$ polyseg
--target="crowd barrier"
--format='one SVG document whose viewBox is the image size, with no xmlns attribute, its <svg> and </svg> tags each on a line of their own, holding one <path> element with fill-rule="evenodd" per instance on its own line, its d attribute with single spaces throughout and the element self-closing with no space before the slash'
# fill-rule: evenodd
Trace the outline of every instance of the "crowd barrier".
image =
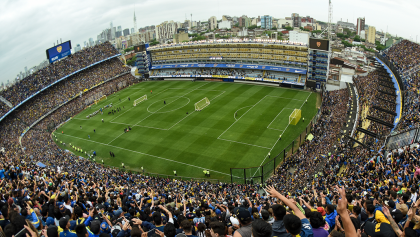
<svg viewBox="0 0 420 237">
<path fill-rule="evenodd" d="M 313 126 L 318 120 L 320 116 L 321 110 L 320 108 L 317 113 L 302 133 L 297 137 L 285 148 L 279 153 L 262 165 L 261 166 L 244 168 L 230 168 L 231 180 L 232 183 L 243 184 L 248 184 L 261 183 L 261 184 L 275 173 L 277 168 L 284 159 L 289 157 L 297 151 L 299 147 L 305 140 L 310 133 Z"/>
</svg>

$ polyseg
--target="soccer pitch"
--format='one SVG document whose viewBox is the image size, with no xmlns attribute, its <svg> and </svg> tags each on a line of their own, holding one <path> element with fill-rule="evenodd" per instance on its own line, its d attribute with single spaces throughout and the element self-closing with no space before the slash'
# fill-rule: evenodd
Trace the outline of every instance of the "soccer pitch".
<svg viewBox="0 0 420 237">
<path fill-rule="evenodd" d="M 79 113 L 57 130 L 54 134 L 58 139 L 57 145 L 73 152 L 77 155 L 84 156 L 81 152 L 74 151 L 69 145 L 63 146 L 60 142 L 73 145 L 86 151 L 96 151 L 96 162 L 104 161 L 105 165 L 120 167 L 122 162 L 128 170 L 140 171 L 140 167 L 144 167 L 145 173 L 156 173 L 170 175 L 176 170 L 178 176 L 204 178 L 203 169 L 210 169 L 211 179 L 230 180 L 230 168 L 241 168 L 258 166 L 269 160 L 267 153 L 271 152 L 271 158 L 279 153 L 304 130 L 316 113 L 317 94 L 306 91 L 256 85 L 201 81 L 152 81 L 142 82 L 109 96 L 104 100 Z M 297 125 L 289 125 L 289 117 L 294 109 L 302 109 L 302 118 Z M 120 112 L 108 114 L 111 109 L 107 108 L 103 113 L 87 119 L 86 116 L 113 102 L 113 109 L 121 108 Z M 206 97 L 211 101 L 209 105 L 200 111 L 195 111 L 194 104 Z M 147 94 L 147 99 L 134 106 L 133 101 Z M 130 125 L 131 131 L 123 132 Z M 110 150 L 116 157 L 110 157 Z"/>
</svg>

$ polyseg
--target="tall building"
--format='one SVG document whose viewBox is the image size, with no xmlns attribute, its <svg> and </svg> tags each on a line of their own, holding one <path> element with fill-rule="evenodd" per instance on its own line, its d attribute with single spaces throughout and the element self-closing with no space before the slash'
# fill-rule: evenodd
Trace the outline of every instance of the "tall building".
<svg viewBox="0 0 420 237">
<path fill-rule="evenodd" d="M 80 44 L 76 44 L 78 45 L 74 48 L 75 53 L 81 50 L 81 48 Z"/>
<path fill-rule="evenodd" d="M 121 31 L 117 31 L 115 37 L 118 38 L 122 36 L 122 32 Z"/>
<path fill-rule="evenodd" d="M 188 33 L 184 30 L 186 29 L 178 29 L 178 33 L 173 35 L 173 42 L 176 43 L 180 43 L 184 41 L 188 41 L 189 40 Z"/>
<path fill-rule="evenodd" d="M 89 38 L 89 45 L 90 47 L 94 46 L 94 42 L 93 38 Z"/>
<path fill-rule="evenodd" d="M 360 37 L 361 31 L 365 29 L 365 18 L 363 17 L 364 18 L 359 17 L 357 20 L 356 32 L 358 36 L 359 35 Z"/>
<path fill-rule="evenodd" d="M 126 36 L 130 34 L 130 32 L 128 28 L 123 30 L 123 35 Z"/>
<path fill-rule="evenodd" d="M 373 44 L 375 44 L 376 38 L 376 28 L 372 26 L 369 26 L 369 27 L 367 35 L 367 42 Z"/>
<path fill-rule="evenodd" d="M 135 33 L 134 32 L 134 28 L 131 28 L 131 34 Z"/>
<path fill-rule="evenodd" d="M 261 17 L 261 28 L 267 29 L 271 29 L 272 27 L 273 22 L 272 17 L 268 15 L 265 15 Z"/>
<path fill-rule="evenodd" d="M 301 16 L 300 18 L 299 14 L 295 13 L 292 13 L 291 17 L 293 22 L 293 27 L 301 27 Z"/>
<path fill-rule="evenodd" d="M 137 24 L 136 19 L 135 10 L 134 12 L 134 20 L 133 18 L 134 24 L 134 28 L 135 32 L 138 32 Z M 133 31 L 132 33 L 134 33 Z"/>
<path fill-rule="evenodd" d="M 210 30 L 215 30 L 213 29 L 217 28 L 217 18 L 214 16 L 213 16 L 208 19 L 209 27 Z"/>
<path fill-rule="evenodd" d="M 175 22 L 171 21 L 170 22 L 166 21 L 156 26 L 155 29 L 155 36 L 158 41 L 162 40 L 167 41 L 165 40 L 173 39 L 173 35 L 177 32 L 178 26 L 179 25 Z"/>
<path fill-rule="evenodd" d="M 117 27 L 117 31 L 121 31 L 122 33 L 122 28 L 123 27 L 119 26 Z"/>
<path fill-rule="evenodd" d="M 251 24 L 251 21 L 249 17 L 248 19 L 248 17 L 244 15 L 240 17 L 238 21 L 239 27 L 244 27 L 248 28 Z"/>
</svg>

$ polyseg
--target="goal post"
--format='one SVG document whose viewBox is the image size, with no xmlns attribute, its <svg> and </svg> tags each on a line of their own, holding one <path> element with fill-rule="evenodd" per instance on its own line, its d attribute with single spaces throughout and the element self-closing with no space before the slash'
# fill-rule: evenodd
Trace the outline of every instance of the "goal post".
<svg viewBox="0 0 420 237">
<path fill-rule="evenodd" d="M 209 105 L 210 103 L 209 99 L 206 97 L 204 98 L 198 102 L 196 103 L 195 104 L 195 111 L 200 111 Z"/>
<path fill-rule="evenodd" d="M 301 109 L 294 109 L 294 110 L 289 117 L 289 124 L 294 125 L 296 125 L 299 121 L 301 117 Z"/>
<path fill-rule="evenodd" d="M 147 100 L 147 95 L 145 95 L 135 100 L 134 101 L 133 107 L 134 106 L 135 106 L 145 100 Z"/>
</svg>

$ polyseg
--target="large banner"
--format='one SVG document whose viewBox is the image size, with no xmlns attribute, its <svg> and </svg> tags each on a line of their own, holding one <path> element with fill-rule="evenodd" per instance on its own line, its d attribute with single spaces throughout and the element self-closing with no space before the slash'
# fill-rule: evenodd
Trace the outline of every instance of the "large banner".
<svg viewBox="0 0 420 237">
<path fill-rule="evenodd" d="M 214 63 L 216 64 L 175 64 L 157 65 L 153 65 L 151 68 L 152 70 L 157 69 L 181 68 L 226 68 L 243 69 L 247 69 L 277 71 L 291 73 L 301 74 L 306 75 L 307 71 L 306 69 L 282 67 L 276 66 L 251 65 L 247 64 L 220 64 Z"/>
</svg>

